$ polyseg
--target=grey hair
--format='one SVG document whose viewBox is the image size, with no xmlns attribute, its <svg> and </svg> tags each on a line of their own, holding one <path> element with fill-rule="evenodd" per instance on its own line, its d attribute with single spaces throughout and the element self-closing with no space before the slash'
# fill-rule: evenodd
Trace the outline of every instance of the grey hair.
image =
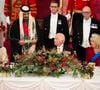
<svg viewBox="0 0 100 90">
<path fill-rule="evenodd" d="M 62 33 L 57 33 L 57 35 L 61 35 L 62 37 L 60 39 L 64 44 L 65 40 L 65 35 Z"/>
</svg>

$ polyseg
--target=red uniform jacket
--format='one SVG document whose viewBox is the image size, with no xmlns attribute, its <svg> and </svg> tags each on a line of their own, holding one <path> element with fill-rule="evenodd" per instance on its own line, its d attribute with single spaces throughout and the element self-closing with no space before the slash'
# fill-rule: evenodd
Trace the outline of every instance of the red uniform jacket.
<svg viewBox="0 0 100 90">
<path fill-rule="evenodd" d="M 65 11 L 64 9 L 66 9 L 66 12 L 69 11 L 71 12 L 74 11 L 74 10 L 77 11 L 77 10 L 81 11 L 84 6 L 89 5 L 89 0 L 63 0 L 63 8 L 64 8 L 63 10 Z M 65 5 L 66 5 L 66 8 L 65 8 Z"/>
<path fill-rule="evenodd" d="M 35 16 L 37 11 L 36 6 L 36 1 L 34 0 L 5 0 L 4 10 L 4 14 L 7 16 L 10 16 L 11 22 L 11 23 L 18 18 L 19 11 L 21 6 L 23 5 L 27 5 L 30 6 L 32 14 L 32 16 Z"/>
<path fill-rule="evenodd" d="M 96 19 L 100 21 L 100 0 L 90 0 L 90 4 L 89 2 L 90 6 L 90 7 L 92 11 L 92 16 Z"/>
</svg>

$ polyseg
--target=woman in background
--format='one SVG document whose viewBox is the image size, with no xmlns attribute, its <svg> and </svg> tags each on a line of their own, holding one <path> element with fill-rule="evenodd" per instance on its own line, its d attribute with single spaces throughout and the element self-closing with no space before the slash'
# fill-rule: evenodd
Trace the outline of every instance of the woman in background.
<svg viewBox="0 0 100 90">
<path fill-rule="evenodd" d="M 90 41 L 91 47 L 87 48 L 86 49 L 86 61 L 89 62 L 95 62 L 97 66 L 100 66 L 100 35 L 98 34 L 92 34 L 92 37 L 91 35 Z"/>
</svg>

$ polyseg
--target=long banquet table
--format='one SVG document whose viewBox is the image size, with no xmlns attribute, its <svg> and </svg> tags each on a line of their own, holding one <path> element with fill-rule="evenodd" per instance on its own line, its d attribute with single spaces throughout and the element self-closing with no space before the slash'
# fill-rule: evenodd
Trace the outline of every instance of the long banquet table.
<svg viewBox="0 0 100 90">
<path fill-rule="evenodd" d="M 32 77 L 33 76 L 27 77 L 12 77 L 0 78 L 0 90 L 100 90 L 100 67 L 96 67 L 94 71 L 95 74 L 94 75 L 92 79 L 86 80 L 85 80 L 81 78 L 73 78 L 72 76 L 68 75 L 66 75 L 66 74 L 58 78 L 53 77 L 41 76 L 40 77 L 36 76 Z"/>
</svg>

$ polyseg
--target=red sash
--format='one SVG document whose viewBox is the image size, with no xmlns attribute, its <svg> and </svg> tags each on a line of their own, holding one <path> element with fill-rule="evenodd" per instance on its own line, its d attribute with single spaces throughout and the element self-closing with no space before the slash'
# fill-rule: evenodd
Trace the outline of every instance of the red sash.
<svg viewBox="0 0 100 90">
<path fill-rule="evenodd" d="M 28 28 L 26 24 L 24 22 L 23 24 L 23 30 L 25 35 L 28 36 L 29 34 Z"/>
</svg>

